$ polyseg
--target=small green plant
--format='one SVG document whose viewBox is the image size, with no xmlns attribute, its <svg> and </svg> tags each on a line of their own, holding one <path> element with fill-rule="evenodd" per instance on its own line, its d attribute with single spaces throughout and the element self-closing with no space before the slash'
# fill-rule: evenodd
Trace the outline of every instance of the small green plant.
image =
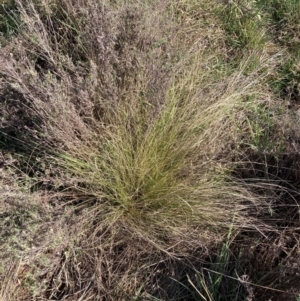
<svg viewBox="0 0 300 301">
<path fill-rule="evenodd" d="M 33 274 L 29 273 L 27 273 L 24 278 L 22 285 L 33 295 L 35 294 L 37 287 L 36 279 Z"/>
<path fill-rule="evenodd" d="M 279 69 L 278 75 L 275 80 L 272 81 L 272 85 L 282 98 L 289 100 L 299 101 L 300 97 L 300 55 L 298 56 L 293 56 L 288 59 L 283 63 Z"/>
<path fill-rule="evenodd" d="M 239 255 L 236 259 L 231 253 L 230 244 L 232 239 L 232 229 L 231 227 L 225 242 L 221 247 L 217 254 L 208 262 L 210 262 L 207 267 L 203 267 L 201 271 L 193 275 L 187 275 L 187 283 L 185 284 L 175 281 L 182 286 L 189 293 L 189 297 L 196 301 L 218 301 L 245 300 L 247 296 L 253 294 L 251 287 L 249 285 L 245 285 L 240 277 L 243 272 L 243 264 Z"/>
<path fill-rule="evenodd" d="M 0 2 L 0 41 L 4 44 L 9 37 L 10 36 L 17 31 L 20 22 L 19 18 L 19 14 L 17 8 L 17 6 L 14 0 L 7 0 L 9 1 Z M 5 39 L 1 39 L 1 34 L 3 35 Z"/>
<path fill-rule="evenodd" d="M 138 290 L 135 295 L 131 301 L 137 301 L 142 300 L 141 297 L 141 293 L 143 289 L 143 286 L 141 286 Z"/>
<path fill-rule="evenodd" d="M 274 120 L 273 113 L 267 108 L 263 105 L 259 105 L 251 108 L 250 116 L 247 120 L 248 127 L 250 132 L 249 141 L 247 142 L 253 150 L 260 154 L 264 154 L 271 153 L 274 149 L 274 142 L 272 138 L 272 130 L 274 126 Z"/>
<path fill-rule="evenodd" d="M 254 1 L 243 1 L 228 1 L 228 2 L 222 12 L 222 18 L 226 32 L 227 32 L 229 45 L 234 49 L 238 49 L 242 51 L 248 50 L 252 51 L 256 49 L 262 49 L 262 48 L 266 41 L 264 16 L 262 16 L 262 12 L 256 8 Z"/>
<path fill-rule="evenodd" d="M 287 1 L 273 0 L 268 1 L 266 0 L 257 0 L 257 5 L 266 12 L 270 16 L 272 28 L 270 29 L 272 33 L 276 38 L 277 42 L 283 45 L 288 47 L 291 52 L 299 55 L 299 50 L 300 14 L 300 0 L 285 0 Z"/>
</svg>

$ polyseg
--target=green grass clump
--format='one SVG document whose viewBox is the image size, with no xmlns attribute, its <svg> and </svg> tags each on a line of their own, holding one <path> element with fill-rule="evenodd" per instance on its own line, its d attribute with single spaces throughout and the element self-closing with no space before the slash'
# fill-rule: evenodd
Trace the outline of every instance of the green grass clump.
<svg viewBox="0 0 300 301">
<path fill-rule="evenodd" d="M 262 11 L 257 8 L 254 1 L 229 1 L 221 11 L 222 16 L 222 20 L 224 23 L 224 27 L 228 36 L 228 42 L 230 47 L 233 48 L 233 53 L 237 50 L 245 52 L 246 51 L 261 50 L 265 44 L 267 40 L 266 33 L 266 22 Z"/>
<path fill-rule="evenodd" d="M 240 77 L 243 70 L 221 78 L 213 85 L 217 88 L 207 87 L 210 75 L 206 73 L 202 76 L 202 69 L 212 58 L 200 52 L 189 59 L 178 71 L 165 95 L 165 101 L 158 110 L 144 98 L 127 99 L 104 117 L 106 124 L 100 124 L 90 141 L 79 144 L 57 157 L 57 162 L 76 176 L 79 182 L 78 190 L 89 196 L 93 195 L 100 201 L 96 209 L 100 214 L 108 212 L 112 220 L 124 219 L 139 230 L 149 234 L 154 241 L 164 233 L 165 237 L 177 232 L 185 233 L 189 227 L 199 227 L 205 229 L 210 229 L 226 227 L 234 214 L 242 218 L 248 207 L 254 199 L 243 185 L 239 186 L 230 178 L 228 170 L 234 166 L 223 165 L 214 158 L 223 153 L 229 140 L 240 134 L 229 118 L 229 114 L 238 115 L 243 106 L 254 104 L 244 100 L 250 95 L 249 99 L 256 99 L 254 89 L 257 79 L 243 81 Z M 250 201 L 249 205 L 242 205 L 244 200 Z M 247 68 L 244 64 L 240 68 Z M 207 89 L 206 93 L 200 92 Z"/>
<path fill-rule="evenodd" d="M 281 1 L 274 0 L 270 1 L 259 0 L 256 5 L 263 13 L 267 21 L 266 26 L 268 32 L 268 36 L 271 37 L 278 48 L 277 51 L 282 53 L 282 58 L 278 63 L 277 74 L 271 78 L 271 83 L 272 89 L 282 98 L 286 100 L 290 100 L 294 101 L 299 99 L 299 86 L 298 88 L 299 79 L 300 35 L 300 1 L 297 0 Z"/>
<path fill-rule="evenodd" d="M 300 80 L 300 55 L 296 56 L 290 56 L 283 62 L 278 71 L 278 77 L 273 82 L 273 86 L 275 91 L 277 91 L 280 96 L 284 99 L 289 100 L 294 100 L 299 101 L 300 97 L 300 88 L 299 84 Z"/>
<path fill-rule="evenodd" d="M 202 272 L 195 273 L 192 277 L 187 274 L 188 283 L 185 287 L 191 295 L 192 300 L 213 301 L 240 300 L 245 300 L 253 298 L 253 289 L 248 281 L 248 277 L 243 270 L 243 263 L 240 254 L 236 259 L 231 252 L 230 247 L 231 233 L 229 233 L 225 242 L 218 251 L 216 255 L 211 258 L 207 267 L 203 268 Z"/>
<path fill-rule="evenodd" d="M 290 51 L 294 52 L 299 54 L 299 50 L 300 14 L 300 0 L 289 0 L 285 1 L 273 0 L 269 1 L 261 0 L 256 4 L 259 6 L 265 11 L 269 14 L 271 21 L 271 31 L 279 43 L 288 47 Z"/>
<path fill-rule="evenodd" d="M 11 0 L 7 1 L 0 1 L 0 39 L 1 43 L 5 43 L 7 38 L 8 40 L 10 36 L 17 31 L 20 22 L 19 17 L 19 15 L 15 1 Z"/>
</svg>

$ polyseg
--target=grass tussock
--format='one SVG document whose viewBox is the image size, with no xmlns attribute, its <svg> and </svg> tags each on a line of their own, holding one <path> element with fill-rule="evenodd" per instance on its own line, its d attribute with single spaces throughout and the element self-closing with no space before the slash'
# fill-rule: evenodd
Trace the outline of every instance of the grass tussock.
<svg viewBox="0 0 300 301">
<path fill-rule="evenodd" d="M 79 177 L 80 185 L 79 189 L 88 195 L 93 194 L 100 200 L 98 211 L 112 211 L 117 218 L 124 217 L 146 232 L 154 233 L 174 227 L 173 232 L 184 230 L 192 225 L 205 228 L 223 225 L 231 221 L 234 214 L 242 215 L 255 200 L 243 185 L 239 185 L 232 181 L 226 172 L 230 166 L 221 163 L 215 158 L 222 153 L 232 136 L 237 129 L 228 116 L 232 114 L 238 114 L 242 106 L 247 104 L 244 98 L 255 93 L 253 87 L 255 80 L 241 84 L 236 77 L 241 73 L 234 74 L 221 84 L 216 82 L 220 92 L 215 92 L 206 87 L 205 79 L 197 76 L 209 59 L 201 54 L 192 60 L 191 66 L 183 66 L 185 71 L 179 72 L 180 82 L 176 83 L 175 78 L 166 94 L 166 101 L 158 110 L 145 99 L 129 99 L 115 108 L 115 113 L 104 117 L 107 121 L 95 134 L 88 146 L 80 144 L 60 156 L 58 162 Z M 229 135 L 223 134 L 227 130 Z M 193 70 L 186 71 L 188 67 Z"/>
<path fill-rule="evenodd" d="M 264 260 L 256 255 L 260 252 L 273 254 L 267 260 L 274 268 L 297 249 L 297 232 L 292 240 L 280 238 L 282 227 L 296 227 L 298 214 L 297 165 L 297 131 L 299 125 L 279 99 L 292 86 L 295 99 L 297 76 L 288 77 L 292 69 L 284 70 L 283 46 L 272 40 L 271 22 L 275 20 L 270 7 L 260 1 L 230 1 L 226 3 L 198 1 L 96 1 L 17 0 L 2 4 L 0 30 L 5 41 L 0 47 L 0 149 L 1 153 L 0 200 L 0 224 L 4 228 L 0 258 L 5 258 L 2 269 L 9 269 L 8 277 L 1 273 L 0 300 L 23 300 L 21 295 L 34 300 L 191 300 L 228 300 L 235 295 L 254 300 L 254 288 L 239 277 L 260 281 L 258 274 L 249 264 L 250 260 L 258 262 L 267 270 Z M 259 242 L 273 241 L 277 249 L 259 249 Z M 284 207 L 291 221 L 283 221 Z M 219 245 L 225 238 L 225 243 L 218 256 Z M 231 265 L 230 257 L 237 263 L 236 269 Z M 289 162 L 287 155 L 294 155 Z"/>
</svg>

